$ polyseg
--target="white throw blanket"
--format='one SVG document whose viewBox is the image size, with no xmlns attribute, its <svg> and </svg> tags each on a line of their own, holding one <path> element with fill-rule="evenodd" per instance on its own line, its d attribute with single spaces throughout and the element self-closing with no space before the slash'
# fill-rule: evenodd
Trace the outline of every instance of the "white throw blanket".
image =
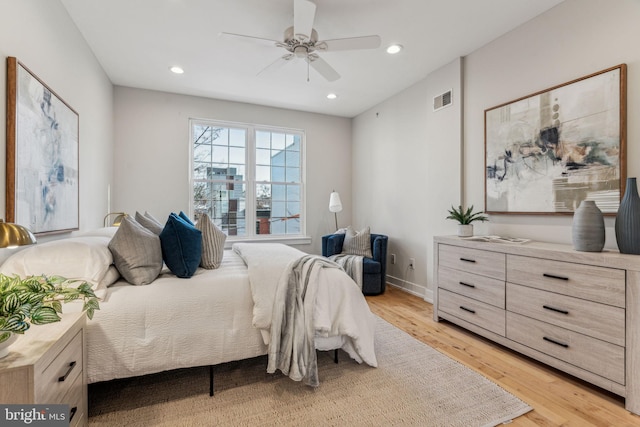
<svg viewBox="0 0 640 427">
<path fill-rule="evenodd" d="M 358 286 L 344 271 L 324 258 L 308 255 L 287 245 L 263 243 L 235 243 L 233 248 L 247 263 L 254 301 L 254 326 L 261 330 L 265 343 L 269 344 L 269 371 L 279 369 L 296 381 L 303 379 L 310 385 L 317 385 L 317 371 L 315 356 L 315 337 L 341 337 L 341 347 L 358 363 L 364 362 L 373 367 L 377 366 L 374 348 L 374 318 Z M 290 331 L 294 325 L 298 325 L 297 331 Z"/>
<path fill-rule="evenodd" d="M 330 260 L 338 264 L 358 285 L 362 290 L 363 282 L 363 261 L 364 257 L 358 255 L 336 254 L 329 257 Z"/>
</svg>

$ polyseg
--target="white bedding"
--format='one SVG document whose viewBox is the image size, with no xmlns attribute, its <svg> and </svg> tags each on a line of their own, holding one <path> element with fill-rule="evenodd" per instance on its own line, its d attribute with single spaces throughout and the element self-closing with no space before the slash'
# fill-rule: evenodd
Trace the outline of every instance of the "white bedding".
<svg viewBox="0 0 640 427">
<path fill-rule="evenodd" d="M 242 259 L 231 251 L 225 251 L 222 267 L 215 270 L 199 269 L 191 279 L 180 279 L 169 273 L 163 274 L 151 284 L 137 287 L 121 281 L 108 288 L 106 299 L 86 327 L 88 383 L 146 374 L 184 367 L 211 365 L 266 354 L 267 349 L 258 330 L 252 326 L 252 308 L 253 304 L 246 267 Z"/>
<path fill-rule="evenodd" d="M 143 286 L 133 286 L 122 280 L 108 288 L 106 295 L 93 319 L 87 321 L 86 336 L 87 348 L 87 374 L 89 383 L 148 374 L 177 368 L 212 365 L 267 354 L 268 348 L 259 329 L 254 326 L 254 299 L 252 295 L 248 269 L 242 258 L 231 250 L 226 250 L 220 268 L 213 270 L 198 269 L 195 275 L 189 279 L 181 279 L 168 272 L 160 275 L 153 283 Z M 366 317 L 358 320 L 368 325 L 365 358 L 360 357 L 362 351 L 349 336 L 355 323 L 345 321 L 346 317 L 335 314 L 355 306 L 367 305 L 356 285 L 354 291 L 340 288 L 337 281 L 329 278 L 329 285 L 318 290 L 316 317 L 318 329 L 315 345 L 318 350 L 344 349 L 359 362 L 364 361 L 375 367 L 375 356 L 373 352 L 373 322 L 368 323 Z M 79 310 L 82 304 L 71 303 L 65 305 L 64 312 Z M 350 316 L 360 316 L 356 309 Z"/>
</svg>

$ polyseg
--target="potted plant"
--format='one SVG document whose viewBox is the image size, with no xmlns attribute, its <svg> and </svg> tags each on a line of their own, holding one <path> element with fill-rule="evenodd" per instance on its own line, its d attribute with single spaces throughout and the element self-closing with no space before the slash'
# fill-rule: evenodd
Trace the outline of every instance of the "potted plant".
<svg viewBox="0 0 640 427">
<path fill-rule="evenodd" d="M 473 205 L 465 210 L 459 205 L 457 209 L 452 206 L 448 213 L 450 214 L 445 218 L 455 220 L 459 222 L 458 231 L 458 236 L 463 237 L 468 237 L 473 236 L 473 221 L 479 221 L 483 222 L 488 221 L 488 218 L 482 211 L 478 212 L 473 212 L 474 208 Z"/>
<path fill-rule="evenodd" d="M 99 304 L 96 296 L 89 283 L 83 282 L 76 287 L 69 287 L 78 280 L 69 280 L 59 276 L 31 276 L 23 279 L 18 276 L 7 276 L 0 273 L 0 357 L 4 357 L 8 352 L 8 346 L 14 341 L 18 334 L 23 334 L 33 325 L 40 325 L 56 322 L 61 320 L 59 313 L 62 313 L 62 304 L 74 300 L 83 299 L 84 303 L 83 308 L 89 318 L 93 317 L 94 311 L 99 309 Z"/>
</svg>

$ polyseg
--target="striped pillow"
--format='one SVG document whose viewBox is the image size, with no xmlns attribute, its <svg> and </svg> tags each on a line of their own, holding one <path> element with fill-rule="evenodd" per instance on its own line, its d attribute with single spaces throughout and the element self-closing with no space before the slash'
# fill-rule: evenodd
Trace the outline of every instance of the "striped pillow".
<svg viewBox="0 0 640 427">
<path fill-rule="evenodd" d="M 195 226 L 202 232 L 202 254 L 200 266 L 206 269 L 217 269 L 221 264 L 224 252 L 224 247 L 227 236 L 210 220 L 209 216 L 206 213 L 201 215 Z"/>
<path fill-rule="evenodd" d="M 370 232 L 370 227 L 367 227 L 357 233 L 351 226 L 348 226 L 346 231 L 342 253 L 352 255 L 357 255 L 369 258 L 373 257 L 371 249 Z"/>
</svg>

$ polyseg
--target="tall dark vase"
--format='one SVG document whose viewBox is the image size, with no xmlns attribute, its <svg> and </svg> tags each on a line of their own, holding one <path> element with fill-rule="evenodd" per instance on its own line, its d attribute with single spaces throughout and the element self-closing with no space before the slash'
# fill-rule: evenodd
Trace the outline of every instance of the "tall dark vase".
<svg viewBox="0 0 640 427">
<path fill-rule="evenodd" d="M 636 178 L 627 178 L 625 192 L 620 204 L 616 217 L 615 226 L 615 232 L 618 247 L 621 253 L 630 254 L 640 254 L 640 198 L 637 187 Z"/>
</svg>

